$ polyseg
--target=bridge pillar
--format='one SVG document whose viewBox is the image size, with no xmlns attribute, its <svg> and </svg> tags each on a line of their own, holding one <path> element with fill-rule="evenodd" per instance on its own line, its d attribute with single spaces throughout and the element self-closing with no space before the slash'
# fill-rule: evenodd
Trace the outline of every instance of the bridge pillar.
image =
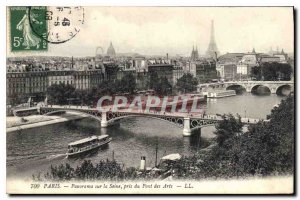
<svg viewBox="0 0 300 200">
<path fill-rule="evenodd" d="M 271 95 L 272 94 L 276 94 L 276 88 L 270 88 Z"/>
<path fill-rule="evenodd" d="M 107 117 L 107 113 L 105 112 L 103 112 L 101 118 L 101 127 L 106 128 L 104 127 L 108 127 Z"/>
<path fill-rule="evenodd" d="M 198 137 L 197 146 L 197 150 L 198 152 L 199 148 L 201 148 L 201 127 L 199 130 Z"/>
<path fill-rule="evenodd" d="M 244 87 L 246 88 L 246 92 L 251 93 L 251 91 L 252 87 L 250 86 L 246 86 L 248 87 Z"/>
<path fill-rule="evenodd" d="M 41 113 L 41 106 L 38 106 L 37 109 L 37 111 L 40 115 Z"/>
<path fill-rule="evenodd" d="M 184 123 L 183 136 L 191 136 L 190 122 L 190 118 L 186 117 L 184 119 Z"/>
</svg>

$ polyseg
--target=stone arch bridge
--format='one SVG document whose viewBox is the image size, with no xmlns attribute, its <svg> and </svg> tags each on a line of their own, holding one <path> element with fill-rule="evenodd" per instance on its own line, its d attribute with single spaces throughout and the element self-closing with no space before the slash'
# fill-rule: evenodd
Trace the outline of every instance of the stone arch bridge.
<svg viewBox="0 0 300 200">
<path fill-rule="evenodd" d="M 215 87 L 217 88 L 221 87 L 227 89 L 228 89 L 233 86 L 239 86 L 243 87 L 246 91 L 247 92 L 252 92 L 258 88 L 256 87 L 262 86 L 267 87 L 273 95 L 274 94 L 279 94 L 284 87 L 289 87 L 293 92 L 294 88 L 294 82 L 290 81 L 228 81 L 230 82 L 216 83 L 212 83 L 199 85 L 202 87 Z"/>
</svg>

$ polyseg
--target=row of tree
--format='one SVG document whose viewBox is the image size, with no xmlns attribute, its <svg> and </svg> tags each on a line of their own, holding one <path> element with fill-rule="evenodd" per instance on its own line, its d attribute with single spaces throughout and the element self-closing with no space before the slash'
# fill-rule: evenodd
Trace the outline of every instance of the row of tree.
<svg viewBox="0 0 300 200">
<path fill-rule="evenodd" d="M 127 74 L 120 80 L 110 81 L 108 80 L 103 82 L 99 85 L 90 89 L 83 90 L 75 89 L 74 85 L 57 84 L 51 85 L 47 90 L 47 94 L 49 103 L 54 104 L 64 105 L 68 104 L 87 105 L 93 105 L 97 103 L 98 99 L 105 95 L 111 95 L 119 93 L 126 93 L 133 94 L 136 88 L 136 84 L 134 76 L 131 74 Z"/>
<path fill-rule="evenodd" d="M 51 85 L 47 90 L 47 94 L 49 103 L 54 104 L 65 105 L 70 103 L 75 104 L 93 105 L 101 97 L 105 95 L 109 95 L 122 94 L 126 93 L 131 95 L 136 92 L 136 82 L 135 77 L 131 74 L 127 74 L 120 80 L 108 80 L 103 82 L 96 87 L 89 89 L 85 90 L 81 90 L 75 89 L 74 85 L 57 84 Z M 172 94 L 173 90 L 172 86 L 168 80 L 165 76 L 159 77 L 157 73 L 154 73 L 150 75 L 148 86 L 149 89 L 153 89 L 157 95 L 167 95 Z M 197 79 L 190 74 L 185 74 L 180 78 L 179 78 L 176 85 L 176 89 L 181 92 L 184 93 L 194 92 L 197 88 L 198 83 Z"/>
<path fill-rule="evenodd" d="M 50 165 L 50 170 L 41 177 L 40 173 L 35 175 L 34 173 L 32 179 L 36 181 L 51 180 L 59 181 L 80 180 L 109 180 L 113 181 L 130 179 L 131 180 L 137 178 L 136 168 L 128 168 L 124 169 L 121 165 L 114 160 L 108 160 L 104 161 L 102 160 L 95 164 L 94 164 L 89 160 L 84 160 L 81 164 L 74 168 L 68 163 L 55 166 Z"/>
</svg>

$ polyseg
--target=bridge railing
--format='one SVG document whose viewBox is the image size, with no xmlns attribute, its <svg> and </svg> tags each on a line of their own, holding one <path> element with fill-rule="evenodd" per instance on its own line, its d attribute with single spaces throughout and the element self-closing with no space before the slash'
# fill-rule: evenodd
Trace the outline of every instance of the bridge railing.
<svg viewBox="0 0 300 200">
<path fill-rule="evenodd" d="M 173 112 L 146 110 L 130 110 L 130 111 L 126 109 L 122 110 L 122 108 L 115 112 L 124 113 L 143 115 L 151 115 L 162 116 L 179 117 L 195 119 L 217 120 L 223 120 L 222 116 L 220 115 L 207 114 L 199 113 L 189 113 L 177 112 Z M 65 110 L 69 110 L 67 109 L 74 110 L 96 110 L 96 108 L 92 108 L 88 106 L 79 106 L 67 105 L 65 106 L 55 105 L 50 106 L 46 106 L 49 108 L 55 108 Z M 244 117 L 240 120 L 244 123 L 257 123 L 262 120 L 266 121 L 268 120 L 263 119 Z M 107 112 L 114 112 L 114 111 L 108 109 L 109 111 Z"/>
</svg>

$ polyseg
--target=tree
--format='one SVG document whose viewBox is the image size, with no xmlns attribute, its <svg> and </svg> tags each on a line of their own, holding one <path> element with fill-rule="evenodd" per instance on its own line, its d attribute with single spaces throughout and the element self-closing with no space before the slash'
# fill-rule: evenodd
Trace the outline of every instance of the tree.
<svg viewBox="0 0 300 200">
<path fill-rule="evenodd" d="M 293 172 L 294 160 L 294 97 L 291 95 L 281 102 L 279 106 L 272 109 L 271 114 L 268 116 L 269 122 L 260 121 L 258 124 L 251 125 L 248 132 L 235 136 L 225 131 L 219 131 L 221 127 L 217 127 L 217 139 L 219 145 L 214 149 L 215 151 L 211 159 L 217 162 L 225 162 L 228 168 L 230 168 L 229 172 L 235 176 L 250 174 L 255 175 L 269 175 L 273 173 L 286 173 Z M 235 132 L 239 132 L 239 125 L 234 125 L 230 119 L 227 123 L 221 122 L 224 126 L 221 130 L 228 129 L 228 131 L 231 129 L 231 133 Z M 226 127 L 232 127 L 229 129 Z"/>
<path fill-rule="evenodd" d="M 168 80 L 166 76 L 159 77 L 157 73 L 158 72 L 153 72 L 150 74 L 149 83 L 149 88 L 154 90 L 157 94 L 162 95 L 166 95 L 172 92 L 172 86 L 170 82 Z"/>
<path fill-rule="evenodd" d="M 242 133 L 242 129 L 243 125 L 241 121 L 241 117 L 239 115 L 237 120 L 232 114 L 231 114 L 227 115 L 223 115 L 222 118 L 223 120 L 219 122 L 216 126 L 216 131 L 214 132 L 217 136 L 217 141 L 219 146 L 223 146 L 224 142 L 229 139 Z"/>
<path fill-rule="evenodd" d="M 257 79 L 258 80 L 270 81 L 283 80 L 290 80 L 292 72 L 292 68 L 289 64 L 283 63 L 273 62 L 271 63 L 263 63 L 259 66 L 256 66 L 251 69 L 251 76 Z"/>
<path fill-rule="evenodd" d="M 131 169 L 128 171 L 123 170 L 120 164 L 113 160 L 113 161 L 108 160 L 104 161 L 100 161 L 95 165 L 89 160 L 84 160 L 81 164 L 76 167 L 76 170 L 67 163 L 64 165 L 62 164 L 58 166 L 50 166 L 50 172 L 47 172 L 44 176 L 46 180 L 64 181 L 69 180 L 106 180 L 117 180 L 124 179 L 124 175 L 126 175 L 130 178 L 136 178 L 134 171 Z M 33 175 L 34 180 L 35 179 L 36 175 Z"/>
<path fill-rule="evenodd" d="M 119 92 L 126 92 L 132 94 L 133 94 L 136 88 L 136 82 L 135 78 L 132 73 L 128 73 L 130 74 L 126 74 L 121 80 L 120 83 L 120 87 L 118 87 L 122 90 Z"/>
<path fill-rule="evenodd" d="M 88 91 L 86 90 L 75 90 L 75 98 L 78 100 L 72 103 L 74 103 L 82 105 L 86 105 L 89 100 L 87 99 L 89 99 L 88 95 Z"/>
<path fill-rule="evenodd" d="M 172 85 L 171 85 L 166 77 L 162 77 L 159 79 L 159 83 L 157 89 L 156 93 L 157 92 L 160 95 L 166 95 L 171 93 L 172 91 Z"/>
<path fill-rule="evenodd" d="M 257 80 L 261 80 L 262 76 L 261 78 L 261 66 L 255 66 L 251 68 L 250 76 L 256 79 Z"/>
<path fill-rule="evenodd" d="M 114 93 L 115 91 L 115 85 L 113 81 L 106 81 L 108 80 L 104 81 L 97 87 L 98 91 L 98 92 L 101 96 L 106 95 L 110 95 Z"/>
<path fill-rule="evenodd" d="M 224 115 L 223 120 L 217 125 L 216 130 L 217 137 L 216 139 L 217 143 L 212 147 L 211 151 L 204 151 L 194 156 L 181 159 L 174 169 L 179 177 L 198 179 L 210 177 L 218 177 L 227 178 L 254 175 L 265 176 L 275 174 L 289 174 L 294 172 L 294 122 L 294 97 L 291 95 L 283 100 L 279 106 L 274 108 L 268 117 L 269 121 L 261 121 L 248 127 L 248 131 L 243 133 L 241 129 L 242 125 L 239 118 L 235 119 L 232 115 Z M 193 167 L 192 171 L 189 166 Z"/>
<path fill-rule="evenodd" d="M 82 91 L 82 96 L 84 100 L 84 104 L 89 105 L 96 105 L 98 101 L 101 96 L 101 94 L 98 89 L 97 87 L 91 87 L 93 88 Z M 77 97 L 80 98 L 80 97 L 81 96 Z"/>
<path fill-rule="evenodd" d="M 177 81 L 176 85 L 179 91 L 185 93 L 187 93 L 195 91 L 197 89 L 198 81 L 194 76 L 189 73 L 186 73 L 188 74 L 184 74 L 181 78 L 180 77 Z"/>
<path fill-rule="evenodd" d="M 159 78 L 157 73 L 156 71 L 151 73 L 150 72 L 149 85 L 148 83 L 149 89 L 152 89 L 156 91 L 158 89 L 159 85 Z"/>
<path fill-rule="evenodd" d="M 47 94 L 50 103 L 62 105 L 63 104 L 68 104 L 68 98 L 72 98 L 76 97 L 75 89 L 72 85 L 66 84 L 68 85 L 62 84 L 54 84 L 47 88 Z"/>
<path fill-rule="evenodd" d="M 105 64 L 104 64 L 106 76 L 107 80 L 111 81 L 115 80 L 117 76 L 117 72 L 119 71 L 119 66 L 116 64 L 109 63 L 109 64 L 107 63 Z"/>
</svg>

